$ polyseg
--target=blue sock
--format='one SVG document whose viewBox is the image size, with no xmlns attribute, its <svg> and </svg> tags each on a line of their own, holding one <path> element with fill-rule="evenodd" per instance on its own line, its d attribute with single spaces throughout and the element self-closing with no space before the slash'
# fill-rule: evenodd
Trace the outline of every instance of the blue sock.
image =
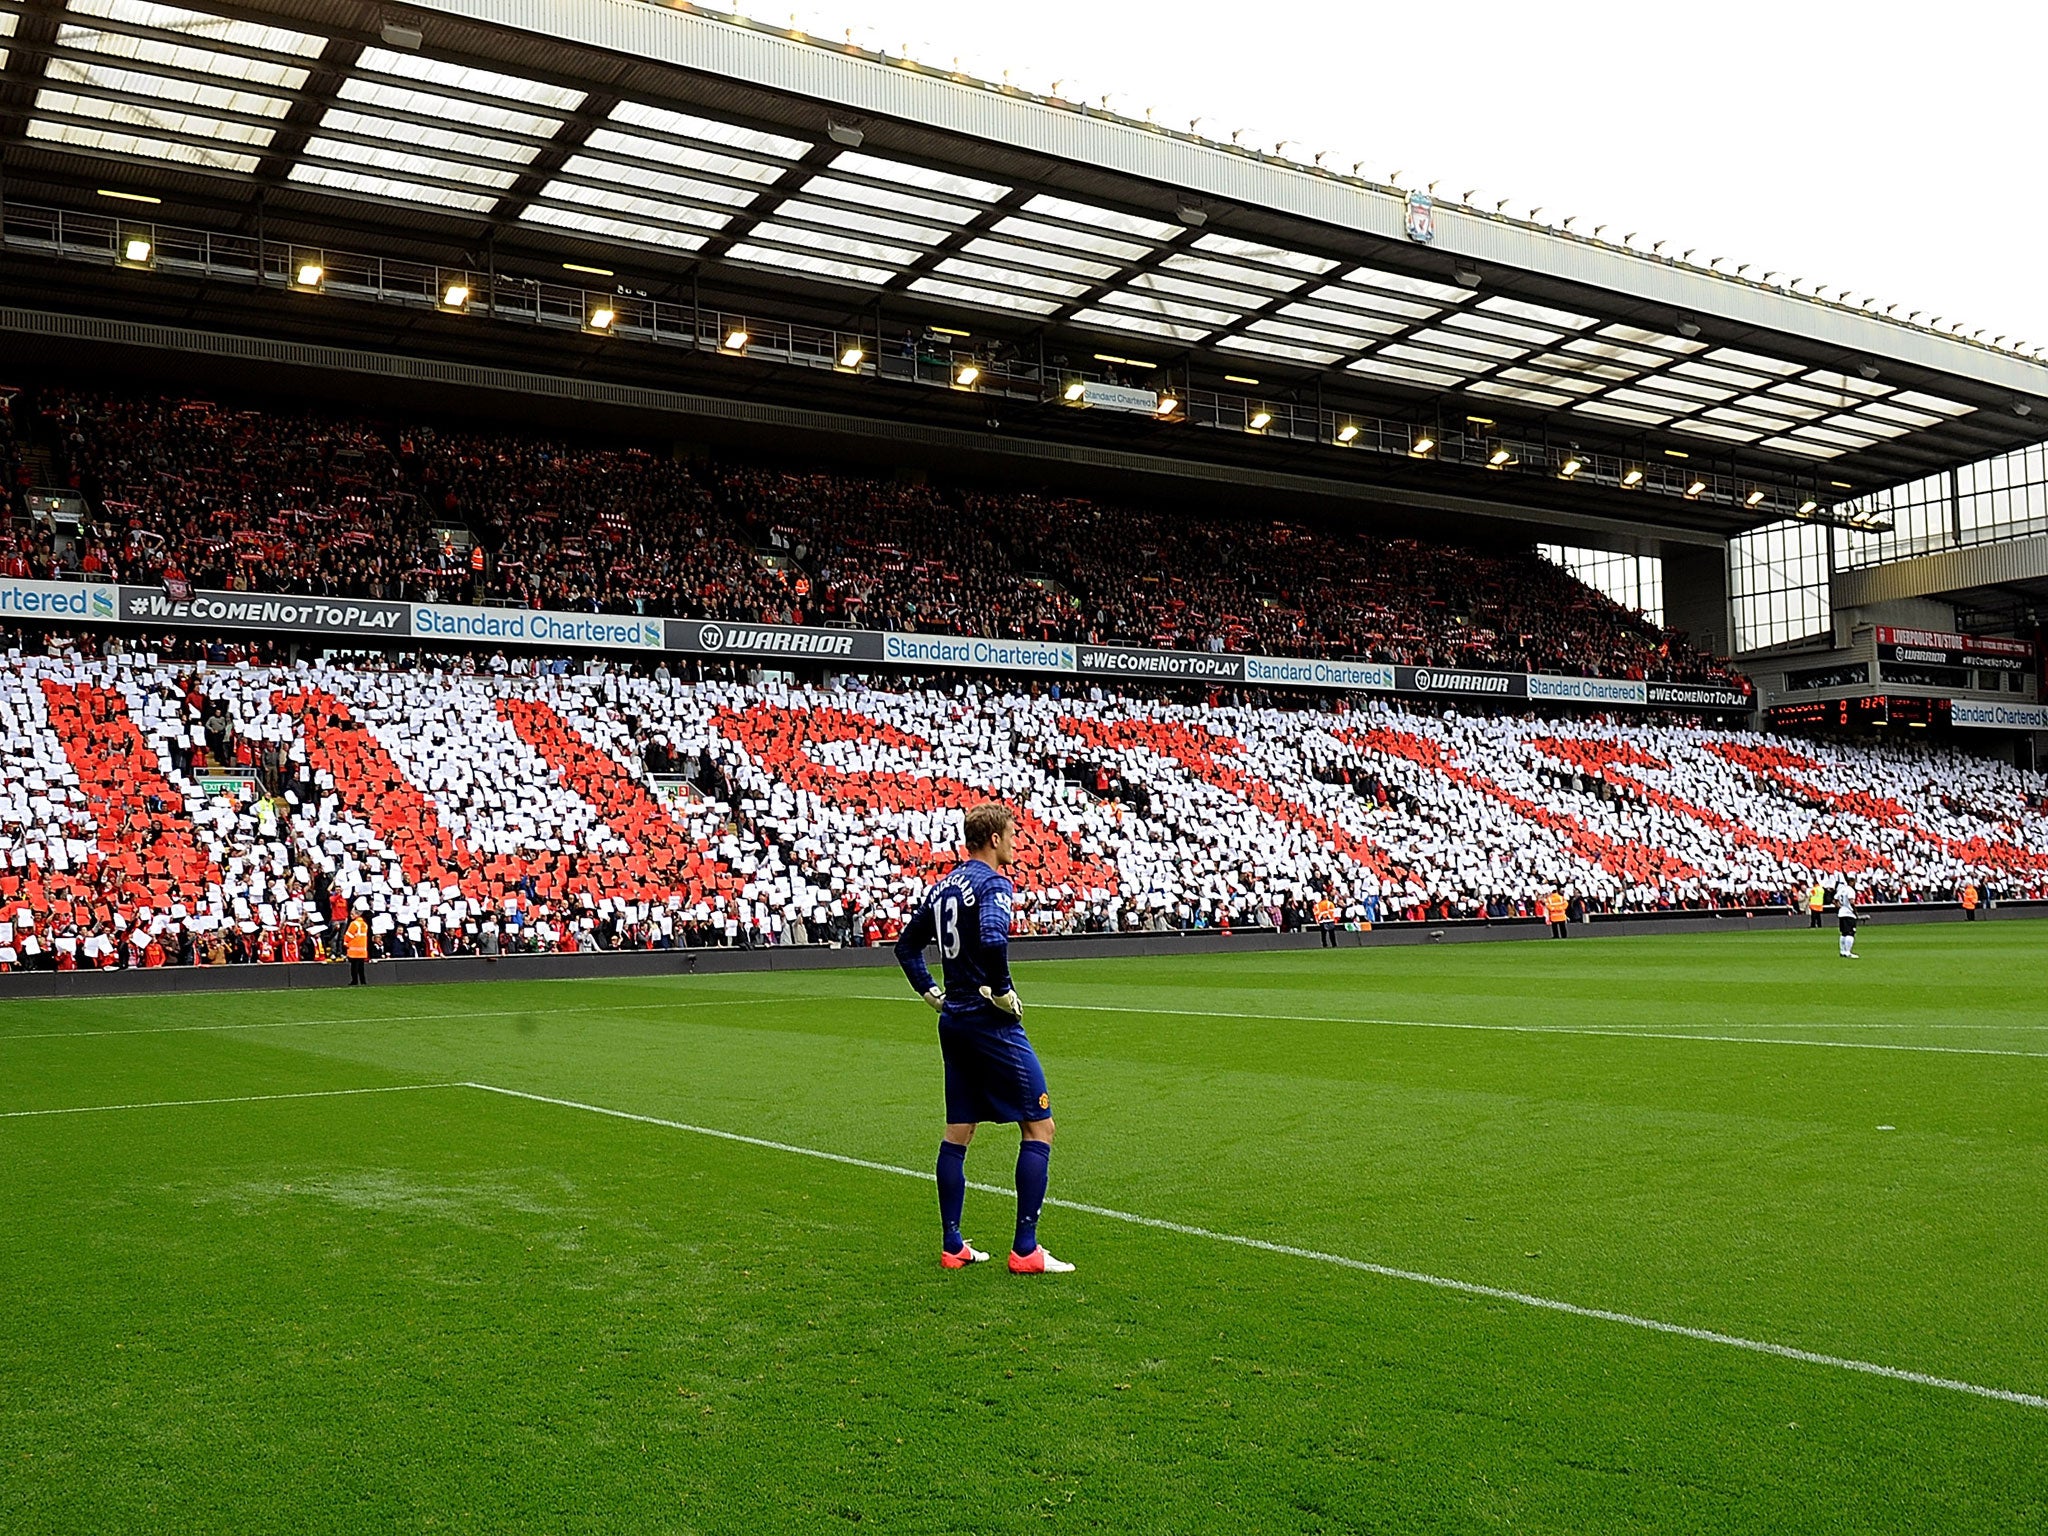
<svg viewBox="0 0 2048 1536">
<path fill-rule="evenodd" d="M 967 1148 L 963 1145 L 942 1141 L 937 1160 L 937 1179 L 945 1252 L 956 1253 L 965 1245 L 960 1230 L 966 1187 L 964 1164 Z"/>
<path fill-rule="evenodd" d="M 1016 1186 L 1018 1201 L 1018 1212 L 1013 1252 L 1027 1256 L 1037 1247 L 1036 1228 L 1049 1181 L 1050 1142 L 1027 1140 L 1021 1141 L 1016 1168 Z"/>
</svg>

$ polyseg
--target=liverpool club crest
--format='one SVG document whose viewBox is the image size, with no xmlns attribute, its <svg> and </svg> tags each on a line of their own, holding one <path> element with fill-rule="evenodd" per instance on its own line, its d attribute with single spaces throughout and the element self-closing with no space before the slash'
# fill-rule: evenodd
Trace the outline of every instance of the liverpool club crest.
<svg viewBox="0 0 2048 1536">
<path fill-rule="evenodd" d="M 1423 243 L 1432 242 L 1435 234 L 1433 200 L 1427 192 L 1413 191 L 1407 194 L 1406 209 L 1406 233 L 1413 240 Z"/>
</svg>

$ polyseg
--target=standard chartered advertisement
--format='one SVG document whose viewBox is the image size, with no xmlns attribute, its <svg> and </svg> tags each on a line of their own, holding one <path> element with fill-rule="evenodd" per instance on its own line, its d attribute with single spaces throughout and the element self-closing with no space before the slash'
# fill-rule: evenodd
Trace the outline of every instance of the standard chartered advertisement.
<svg viewBox="0 0 2048 1536">
<path fill-rule="evenodd" d="M 1072 673 L 1078 670 L 1075 644 L 1064 642 L 1047 642 L 891 632 L 883 634 L 883 661 L 894 665 L 1015 671 Z"/>
<path fill-rule="evenodd" d="M 2031 730 L 2048 730 L 2048 705 L 1989 703 L 1955 699 L 1951 701 L 1951 719 L 1954 726 L 1961 727 Z"/>
<path fill-rule="evenodd" d="M 629 650 L 662 650 L 666 641 L 662 620 L 637 616 L 575 613 L 546 610 L 477 607 L 412 603 L 412 634 L 417 638 L 497 644 L 552 646 L 561 645 Z"/>
<path fill-rule="evenodd" d="M 1533 700 L 1594 703 L 1643 706 L 1649 703 L 1647 684 L 1638 680 L 1565 677 L 1530 673 L 1526 679 L 1527 697 Z"/>
<path fill-rule="evenodd" d="M 1249 682 L 1281 686 L 1388 691 L 1395 687 L 1395 668 L 1389 665 L 1310 658 L 1279 658 L 1248 655 L 1245 659 L 1245 680 Z"/>
<path fill-rule="evenodd" d="M 119 589 L 111 585 L 24 579 L 0 579 L 0 617 L 52 618 L 78 622 L 121 622 Z"/>
</svg>

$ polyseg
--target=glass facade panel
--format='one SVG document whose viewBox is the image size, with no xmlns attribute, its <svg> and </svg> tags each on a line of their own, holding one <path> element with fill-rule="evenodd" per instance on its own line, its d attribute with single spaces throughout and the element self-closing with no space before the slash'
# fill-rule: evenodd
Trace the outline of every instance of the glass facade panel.
<svg viewBox="0 0 2048 1536">
<path fill-rule="evenodd" d="M 1787 520 L 1752 531 L 1730 541 L 1729 567 L 1735 646 L 1739 653 L 1785 644 L 1825 633 L 1832 624 L 1827 527 Z"/>
<path fill-rule="evenodd" d="M 1537 545 L 1539 555 L 1567 570 L 1574 578 L 1661 627 L 1665 623 L 1661 558 L 1545 544 Z"/>
</svg>

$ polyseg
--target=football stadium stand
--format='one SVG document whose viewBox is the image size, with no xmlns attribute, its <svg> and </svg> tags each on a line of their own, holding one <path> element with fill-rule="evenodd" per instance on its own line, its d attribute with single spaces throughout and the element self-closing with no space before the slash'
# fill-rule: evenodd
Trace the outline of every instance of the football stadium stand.
<svg viewBox="0 0 2048 1536">
<path fill-rule="evenodd" d="M 1729 678 L 1729 667 L 1618 605 L 1527 549 L 1480 550 L 1265 520 L 1255 523 L 1020 493 L 994 495 L 825 472 L 670 459 L 639 449 L 577 447 L 514 433 L 456 433 L 204 401 L 45 390 L 21 412 L 49 447 L 65 484 L 96 510 L 69 554 L 45 537 L 14 553 L 26 576 L 79 574 L 146 585 L 181 578 L 201 588 L 465 602 L 782 623 L 857 622 L 874 628 L 1362 659 L 1379 662 L 1692 681 Z"/>
<path fill-rule="evenodd" d="M 56 968 L 302 960 L 326 953 L 351 910 L 369 914 L 380 955 L 876 941 L 891 935 L 936 867 L 955 856 L 964 804 L 1001 796 L 1024 817 L 1018 927 L 1044 933 L 1295 924 L 1326 893 L 1352 922 L 1524 915 L 1554 890 L 1596 912 L 1788 903 L 1818 877 L 1847 875 L 1867 900 L 1946 900 L 1966 882 L 2017 897 L 2048 893 L 2048 804 L 2039 775 L 1939 748 L 1820 744 L 1697 726 L 1419 712 L 1393 703 L 1291 709 L 1187 704 L 1050 688 L 806 686 L 639 675 L 476 670 L 219 666 L 70 652 L 0 664 L 1 965 Z"/>
</svg>

